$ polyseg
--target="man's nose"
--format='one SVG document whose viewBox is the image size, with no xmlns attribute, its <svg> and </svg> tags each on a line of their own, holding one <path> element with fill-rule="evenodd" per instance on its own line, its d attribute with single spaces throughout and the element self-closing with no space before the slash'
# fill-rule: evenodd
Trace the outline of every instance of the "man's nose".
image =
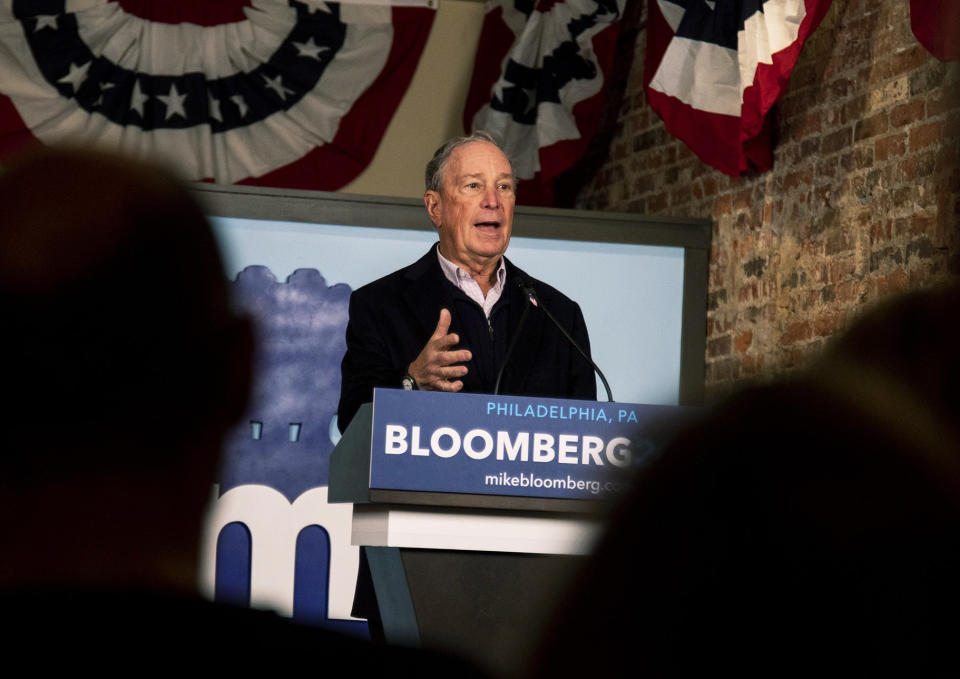
<svg viewBox="0 0 960 679">
<path fill-rule="evenodd" d="M 482 208 L 493 209 L 499 208 L 499 195 L 496 184 L 491 187 L 488 187 L 484 192 Z"/>
</svg>

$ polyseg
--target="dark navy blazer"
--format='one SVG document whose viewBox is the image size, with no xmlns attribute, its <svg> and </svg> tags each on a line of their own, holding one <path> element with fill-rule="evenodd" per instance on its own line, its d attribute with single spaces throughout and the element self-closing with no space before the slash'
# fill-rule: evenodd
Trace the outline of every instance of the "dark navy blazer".
<svg viewBox="0 0 960 679">
<path fill-rule="evenodd" d="M 427 254 L 413 264 L 358 289 L 351 294 L 346 339 L 347 349 L 341 365 L 341 393 L 338 410 L 338 426 L 343 432 L 362 403 L 371 401 L 373 387 L 398 388 L 409 364 L 417 357 L 436 328 L 441 308 L 450 309 L 452 318 L 449 332 L 459 334 L 462 345 L 466 336 L 466 326 L 456 299 L 461 294 L 444 276 L 437 257 L 435 244 Z M 532 307 L 503 376 L 500 392 L 504 394 L 596 400 L 596 383 L 593 370 L 537 307 Z M 507 260 L 506 266 L 507 278 L 503 294 L 507 305 L 507 337 L 512 338 L 524 308 L 531 304 L 515 281 L 520 276 L 534 287 L 541 302 L 589 354 L 589 339 L 582 312 L 577 304 L 551 286 L 532 278 Z M 466 363 L 469 372 L 462 378 L 464 392 L 483 393 L 490 391 L 481 378 L 477 363 L 479 346 L 469 346 L 475 358 Z"/>
</svg>

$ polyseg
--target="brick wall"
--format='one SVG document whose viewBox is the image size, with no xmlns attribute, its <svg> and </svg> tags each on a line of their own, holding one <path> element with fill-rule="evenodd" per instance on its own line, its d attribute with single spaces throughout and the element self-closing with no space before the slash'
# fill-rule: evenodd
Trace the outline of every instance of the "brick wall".
<svg viewBox="0 0 960 679">
<path fill-rule="evenodd" d="M 957 69 L 935 60 L 912 36 L 907 3 L 902 0 L 835 0 L 828 14 L 806 45 L 775 113 L 776 142 L 771 172 L 734 179 L 705 166 L 681 142 L 671 137 L 645 100 L 642 83 L 645 31 L 639 31 L 633 64 L 607 160 L 579 193 L 576 207 L 660 215 L 707 217 L 714 223 L 710 262 L 707 325 L 706 386 L 709 399 L 746 380 L 774 375 L 800 367 L 865 306 L 894 292 L 941 282 L 960 270 L 957 152 L 960 121 L 960 80 Z"/>
</svg>

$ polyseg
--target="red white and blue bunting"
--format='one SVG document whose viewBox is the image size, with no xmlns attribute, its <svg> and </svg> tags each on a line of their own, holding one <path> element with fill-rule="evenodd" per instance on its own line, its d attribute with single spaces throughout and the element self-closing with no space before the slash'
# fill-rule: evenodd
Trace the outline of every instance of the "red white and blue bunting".
<svg viewBox="0 0 960 679">
<path fill-rule="evenodd" d="M 669 132 L 686 143 L 705 163 L 735 177 L 749 171 L 766 171 L 773 164 L 768 113 L 785 88 L 803 44 L 822 19 L 830 5 L 830 0 L 650 0 L 647 27 L 647 49 L 644 78 L 649 105 L 662 117 Z"/>
<path fill-rule="evenodd" d="M 933 56 L 942 61 L 960 60 L 960 3 L 955 0 L 910 0 L 910 10 L 911 28 L 915 37 Z"/>
<path fill-rule="evenodd" d="M 187 178 L 335 191 L 355 177 L 370 161 L 419 61 L 435 13 L 424 0 L 413 0 L 419 7 L 389 5 L 389 1 L 336 3 L 265 0 L 201 3 L 203 10 L 188 2 L 81 0 L 6 0 L 0 14 L 0 121 L 0 155 L 36 139 L 45 144 L 90 143 L 173 164 Z"/>
<path fill-rule="evenodd" d="M 464 113 L 464 127 L 468 130 L 487 130 L 503 142 L 520 179 L 518 199 L 525 204 L 553 205 L 553 180 L 582 157 L 596 128 L 603 105 L 605 79 L 611 70 L 619 27 L 626 0 L 487 0 L 484 26 L 480 38 L 472 81 Z"/>
</svg>

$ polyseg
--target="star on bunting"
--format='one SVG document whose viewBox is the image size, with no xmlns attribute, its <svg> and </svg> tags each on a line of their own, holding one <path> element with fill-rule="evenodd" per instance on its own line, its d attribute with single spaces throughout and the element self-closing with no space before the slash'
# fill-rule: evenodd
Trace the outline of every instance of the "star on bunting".
<svg viewBox="0 0 960 679">
<path fill-rule="evenodd" d="M 87 77 L 87 73 L 90 67 L 92 62 L 89 61 L 81 66 L 71 62 L 68 74 L 61 78 L 57 82 L 70 84 L 75 94 L 78 90 Z"/>
<path fill-rule="evenodd" d="M 312 36 L 305 43 L 293 42 L 292 44 L 297 48 L 298 56 L 302 57 L 311 58 L 319 60 L 321 52 L 329 51 L 330 47 L 316 45 Z"/>
<path fill-rule="evenodd" d="M 242 95 L 236 94 L 238 95 L 233 95 L 229 98 L 231 102 L 235 104 L 239 110 L 241 118 L 245 117 L 249 107 L 246 103 Z"/>
<path fill-rule="evenodd" d="M 130 110 L 136 111 L 141 118 L 143 118 L 144 112 L 144 104 L 150 97 L 144 94 L 141 89 L 139 84 L 139 80 L 135 80 L 131 100 Z"/>
<path fill-rule="evenodd" d="M 36 15 L 36 23 L 34 29 L 34 34 L 45 28 L 50 28 L 56 31 L 58 28 L 57 20 L 59 15 L 56 14 L 52 15 Z"/>
<path fill-rule="evenodd" d="M 266 87 L 274 91 L 279 96 L 281 100 L 286 101 L 286 94 L 294 94 L 294 91 L 284 87 L 282 84 L 281 76 L 279 75 L 272 79 L 267 77 L 266 75 L 261 75 L 264 79 Z"/>
<path fill-rule="evenodd" d="M 223 121 L 221 110 L 221 103 L 219 99 L 214 98 L 212 94 L 208 93 L 208 105 L 210 117 L 222 123 Z"/>
<path fill-rule="evenodd" d="M 167 120 L 176 114 L 186 119 L 186 113 L 184 108 L 184 104 L 187 94 L 180 94 L 176 88 L 175 83 L 171 83 L 171 87 L 168 95 L 157 95 L 157 99 L 161 100 L 167 108 L 164 120 Z"/>
</svg>

